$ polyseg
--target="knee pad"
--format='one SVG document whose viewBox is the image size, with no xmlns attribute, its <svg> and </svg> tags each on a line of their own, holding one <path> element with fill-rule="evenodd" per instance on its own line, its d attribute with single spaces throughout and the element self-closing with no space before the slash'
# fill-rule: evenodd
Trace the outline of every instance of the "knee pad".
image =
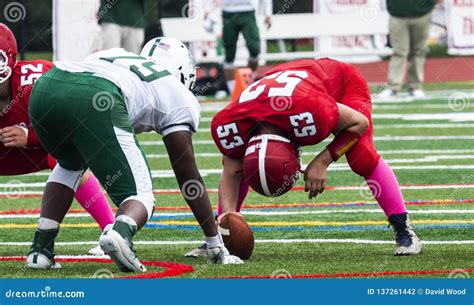
<svg viewBox="0 0 474 305">
<path fill-rule="evenodd" d="M 57 164 L 56 165 L 52 171 L 47 181 L 48 182 L 53 182 L 65 185 L 73 190 L 76 191 L 79 185 L 80 180 L 85 171 L 86 170 L 81 170 L 75 171 L 66 169 Z"/>
<path fill-rule="evenodd" d="M 134 200 L 139 202 L 144 206 L 147 211 L 148 217 L 148 221 L 153 215 L 155 203 L 155 199 L 153 193 L 143 193 L 137 195 L 131 196 L 126 198 L 122 203 L 130 200 Z"/>
</svg>

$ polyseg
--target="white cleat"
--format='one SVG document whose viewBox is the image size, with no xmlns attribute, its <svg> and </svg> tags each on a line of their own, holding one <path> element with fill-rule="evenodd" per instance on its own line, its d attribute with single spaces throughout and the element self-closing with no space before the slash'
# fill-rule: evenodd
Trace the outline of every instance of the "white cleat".
<svg viewBox="0 0 474 305">
<path fill-rule="evenodd" d="M 103 256 L 107 255 L 105 253 L 100 246 L 101 245 L 97 245 L 96 247 L 91 248 L 88 252 L 89 255 L 98 256 Z"/>
<path fill-rule="evenodd" d="M 45 270 L 54 269 L 60 269 L 61 265 L 54 260 L 49 258 L 45 255 L 41 253 L 37 252 L 33 252 L 33 253 L 28 254 L 26 261 L 27 263 L 27 267 L 31 269 Z"/>
<path fill-rule="evenodd" d="M 208 248 L 207 251 L 208 258 L 208 262 L 211 264 L 216 264 L 220 262 L 221 263 L 225 265 L 228 264 L 242 264 L 244 263 L 239 257 L 231 255 L 230 254 L 226 248 L 222 246 L 221 247 L 217 246 L 217 247 Z"/>
<path fill-rule="evenodd" d="M 101 235 L 99 242 L 100 246 L 105 253 L 115 262 L 120 271 L 125 272 L 147 272 L 146 268 L 139 260 L 136 256 L 132 245 L 117 232 L 115 230 L 111 229 Z"/>
<path fill-rule="evenodd" d="M 410 94 L 413 98 L 418 99 L 423 99 L 427 96 L 426 95 L 423 90 L 419 89 L 413 89 L 415 90 L 411 90 Z"/>
<path fill-rule="evenodd" d="M 406 245 L 397 244 L 397 246 L 394 252 L 394 255 L 397 256 L 412 255 L 416 255 L 421 254 L 422 250 L 422 246 L 421 242 L 414 232 L 412 230 L 411 243 L 412 244 L 405 246 Z"/>
<path fill-rule="evenodd" d="M 413 227 L 411 226 L 410 219 L 407 214 L 393 214 L 389 217 L 389 221 L 393 229 L 395 234 L 396 244 L 396 248 L 393 254 L 397 256 L 408 255 L 419 255 L 422 251 L 422 246 L 421 242 L 415 233 Z"/>
<path fill-rule="evenodd" d="M 194 258 L 203 257 L 208 257 L 207 249 L 207 245 L 205 242 L 204 244 L 195 249 L 194 249 L 190 251 L 185 254 L 185 257 L 190 257 Z"/>
</svg>

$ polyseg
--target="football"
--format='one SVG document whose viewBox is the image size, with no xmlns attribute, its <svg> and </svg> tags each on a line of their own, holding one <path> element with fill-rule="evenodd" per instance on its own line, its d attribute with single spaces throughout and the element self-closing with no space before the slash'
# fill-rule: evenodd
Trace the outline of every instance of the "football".
<svg viewBox="0 0 474 305">
<path fill-rule="evenodd" d="M 243 217 L 236 213 L 227 213 L 221 220 L 218 229 L 222 236 L 225 245 L 231 254 L 245 260 L 250 258 L 252 254 L 254 247 L 254 238 L 252 230 L 249 226 L 245 221 Z"/>
</svg>

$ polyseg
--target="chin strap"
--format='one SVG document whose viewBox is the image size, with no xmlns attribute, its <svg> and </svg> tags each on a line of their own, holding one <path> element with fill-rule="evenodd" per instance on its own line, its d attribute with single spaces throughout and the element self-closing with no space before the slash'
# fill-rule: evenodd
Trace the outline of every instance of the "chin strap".
<svg viewBox="0 0 474 305">
<path fill-rule="evenodd" d="M 336 135 L 332 142 L 327 146 L 327 148 L 333 160 L 336 161 L 357 143 L 360 137 L 359 133 L 348 131 L 343 131 Z"/>
</svg>

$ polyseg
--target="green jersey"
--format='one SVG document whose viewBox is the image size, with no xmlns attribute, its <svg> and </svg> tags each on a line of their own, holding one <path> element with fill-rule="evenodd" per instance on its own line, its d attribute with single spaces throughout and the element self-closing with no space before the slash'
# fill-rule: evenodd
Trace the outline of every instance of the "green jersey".
<svg viewBox="0 0 474 305">
<path fill-rule="evenodd" d="M 101 0 L 101 6 L 98 15 L 100 22 L 114 23 L 119 25 L 126 26 L 141 28 L 146 28 L 146 22 L 144 8 L 144 0 Z"/>
<path fill-rule="evenodd" d="M 432 11 L 437 1 L 435 0 L 387 0 L 387 8 L 390 14 L 391 15 L 397 17 L 415 17 L 424 15 Z"/>
</svg>

